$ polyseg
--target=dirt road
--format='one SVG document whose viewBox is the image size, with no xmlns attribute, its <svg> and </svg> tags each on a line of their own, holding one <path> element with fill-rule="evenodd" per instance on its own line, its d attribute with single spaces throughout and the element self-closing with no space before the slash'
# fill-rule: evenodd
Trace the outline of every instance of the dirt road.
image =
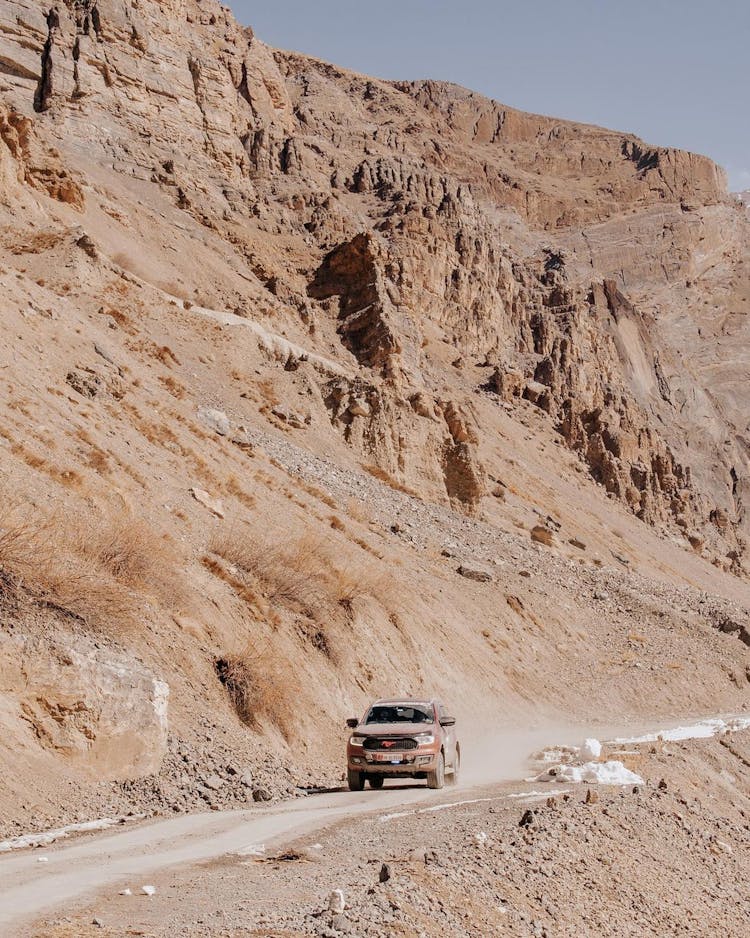
<svg viewBox="0 0 750 938">
<path fill-rule="evenodd" d="M 275 808 L 259 808 L 238 812 L 212 812 L 160 820 L 130 829 L 0 858 L 0 934 L 9 935 L 47 910 L 119 882 L 147 884 L 149 875 L 161 869 L 181 866 L 233 853 L 249 853 L 280 840 L 299 836 L 342 820 L 375 811 L 388 812 L 406 806 L 422 806 L 472 798 L 471 789 L 433 791 L 402 785 L 380 791 L 339 792 L 316 795 Z M 46 862 L 39 862 L 40 855 L 48 858 Z"/>
<path fill-rule="evenodd" d="M 526 753 L 544 738 L 551 739 L 548 730 L 512 735 L 490 747 L 496 753 L 489 770 L 469 765 L 462 785 L 432 792 L 419 783 L 391 782 L 382 791 L 330 792 L 271 807 L 258 807 L 244 811 L 214 812 L 170 818 L 47 847 L 0 856 L 0 935 L 24 934 L 24 928 L 50 910 L 71 905 L 105 889 L 109 892 L 127 886 L 135 890 L 150 882 L 150 876 L 166 869 L 177 869 L 229 855 L 251 857 L 343 821 L 355 821 L 374 813 L 384 820 L 408 815 L 440 812 L 452 806 L 496 802 L 520 805 L 545 800 L 551 790 L 543 785 L 523 783 L 519 754 L 524 744 Z M 672 738 L 683 739 L 710 736 L 719 728 L 709 721 L 673 734 Z"/>
</svg>

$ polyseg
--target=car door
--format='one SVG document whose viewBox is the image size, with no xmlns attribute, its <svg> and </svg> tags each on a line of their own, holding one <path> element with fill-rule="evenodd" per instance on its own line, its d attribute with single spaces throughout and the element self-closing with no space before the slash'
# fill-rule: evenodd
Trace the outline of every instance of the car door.
<svg viewBox="0 0 750 938">
<path fill-rule="evenodd" d="M 446 708 L 442 703 L 438 703 L 438 718 L 441 724 L 443 735 L 445 756 L 447 766 L 452 767 L 455 765 L 455 756 L 456 740 L 455 725 L 442 727 L 442 721 L 448 714 Z"/>
</svg>

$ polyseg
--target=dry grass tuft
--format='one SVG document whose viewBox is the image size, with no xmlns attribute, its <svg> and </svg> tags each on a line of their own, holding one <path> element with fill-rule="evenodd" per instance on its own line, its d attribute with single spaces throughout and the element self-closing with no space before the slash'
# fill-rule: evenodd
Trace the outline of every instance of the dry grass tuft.
<svg viewBox="0 0 750 938">
<path fill-rule="evenodd" d="M 231 565 L 232 573 L 244 586 L 251 586 L 254 595 L 260 592 L 271 606 L 280 606 L 317 621 L 326 620 L 337 607 L 348 607 L 357 597 L 368 595 L 376 599 L 387 609 L 397 605 L 400 591 L 398 583 L 384 566 L 360 552 L 342 557 L 341 548 L 326 535 L 310 531 L 295 539 L 277 540 L 253 532 L 231 529 L 216 531 L 208 546 L 209 553 L 222 559 Z"/>
<path fill-rule="evenodd" d="M 145 600 L 150 599 L 172 609 L 183 607 L 187 597 L 187 589 L 181 576 L 175 551 L 168 541 L 155 535 L 145 523 L 123 512 L 103 518 L 62 515 L 43 516 L 30 504 L 5 505 L 0 518 L 0 603 L 18 605 L 25 601 L 71 616 L 94 628 L 110 630 L 132 625 Z"/>
<path fill-rule="evenodd" d="M 363 469 L 376 479 L 386 484 L 394 490 L 412 497 L 419 497 L 419 494 L 414 490 L 403 484 L 393 477 L 385 469 L 373 464 L 364 464 Z"/>
<path fill-rule="evenodd" d="M 298 696 L 299 688 L 294 678 L 284 666 L 284 661 L 268 651 L 260 651 L 250 643 L 242 652 L 217 659 L 215 666 L 217 676 L 226 689 L 239 718 L 247 725 L 257 728 L 265 721 L 272 722 L 288 740 L 295 726 L 293 701 Z"/>
<path fill-rule="evenodd" d="M 186 395 L 186 389 L 183 384 L 171 375 L 165 376 L 158 376 L 158 380 L 173 397 L 179 400 L 184 399 Z"/>
</svg>

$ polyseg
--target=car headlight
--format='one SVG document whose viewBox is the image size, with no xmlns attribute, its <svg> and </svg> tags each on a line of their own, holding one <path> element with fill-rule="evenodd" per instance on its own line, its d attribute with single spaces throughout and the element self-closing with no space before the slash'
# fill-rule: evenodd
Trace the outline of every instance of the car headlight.
<svg viewBox="0 0 750 938">
<path fill-rule="evenodd" d="M 430 733 L 423 733 L 419 734 L 416 734 L 414 738 L 415 738 L 419 745 L 429 745 L 435 743 L 435 738 L 434 734 Z"/>
<path fill-rule="evenodd" d="M 364 744 L 365 738 L 364 736 L 353 735 L 349 741 L 352 746 L 361 746 Z"/>
</svg>

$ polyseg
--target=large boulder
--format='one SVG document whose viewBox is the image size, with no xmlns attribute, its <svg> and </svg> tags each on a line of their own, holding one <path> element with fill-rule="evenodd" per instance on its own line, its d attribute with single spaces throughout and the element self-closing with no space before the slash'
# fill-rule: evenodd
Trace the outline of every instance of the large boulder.
<svg viewBox="0 0 750 938">
<path fill-rule="evenodd" d="M 0 726 L 4 734 L 26 748 L 40 747 L 61 755 L 72 764 L 100 778 L 120 779 L 137 777 L 158 771 L 166 749 L 168 725 L 167 716 L 169 687 L 132 657 L 77 636 L 75 640 L 59 638 L 51 639 L 0 634 Z"/>
</svg>

